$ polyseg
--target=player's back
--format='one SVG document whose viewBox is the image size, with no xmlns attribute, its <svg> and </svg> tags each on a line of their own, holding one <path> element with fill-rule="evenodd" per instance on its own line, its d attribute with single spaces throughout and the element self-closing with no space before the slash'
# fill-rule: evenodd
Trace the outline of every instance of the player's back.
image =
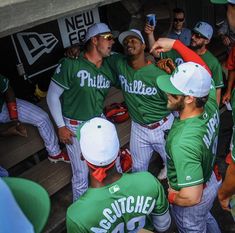
<svg viewBox="0 0 235 233">
<path fill-rule="evenodd" d="M 99 188 L 89 188 L 88 190 L 80 199 L 70 206 L 67 212 L 67 229 L 69 233 L 82 232 L 130 232 L 128 231 L 136 232 L 144 227 L 148 229 L 152 229 L 150 218 L 148 217 L 152 212 L 159 215 L 164 214 L 168 209 L 168 203 L 166 199 L 162 185 L 148 172 L 140 172 L 142 173 L 127 174 L 123 174 L 119 180 L 107 186 Z"/>
</svg>

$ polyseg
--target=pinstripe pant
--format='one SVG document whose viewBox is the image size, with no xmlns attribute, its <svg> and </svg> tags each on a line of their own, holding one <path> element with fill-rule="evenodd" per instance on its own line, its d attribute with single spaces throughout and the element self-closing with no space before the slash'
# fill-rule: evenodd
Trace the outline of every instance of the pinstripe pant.
<svg viewBox="0 0 235 233">
<path fill-rule="evenodd" d="M 18 115 L 19 122 L 26 123 L 36 126 L 44 142 L 46 148 L 50 156 L 57 155 L 61 152 L 60 148 L 58 144 L 58 139 L 53 126 L 47 113 L 44 111 L 39 107 L 26 101 L 20 99 L 16 99 Z M 2 108 L 2 112 L 0 112 L 0 122 L 3 123 L 11 122 L 6 104 L 5 102 Z"/>
<path fill-rule="evenodd" d="M 88 168 L 86 162 L 81 160 L 81 151 L 80 144 L 76 137 L 72 138 L 72 145 L 66 144 L 67 151 L 71 162 L 72 172 L 73 176 L 72 177 L 72 185 L 73 197 L 73 201 L 75 201 L 87 190 L 88 186 Z M 77 121 L 79 125 L 74 125 L 70 124 L 70 119 L 64 117 L 64 120 L 67 128 L 71 130 L 76 136 L 77 127 L 83 122 L 81 121 Z"/>
<path fill-rule="evenodd" d="M 177 226 L 180 233 L 219 233 L 221 232 L 216 221 L 212 215 L 211 216 L 210 210 L 217 195 L 217 192 L 221 182 L 217 182 L 214 171 L 210 179 L 207 183 L 207 187 L 203 191 L 201 202 L 199 204 L 189 207 L 183 207 L 175 205 L 171 205 L 171 211 L 174 218 Z"/>
<path fill-rule="evenodd" d="M 132 171 L 135 172 L 143 171 L 147 171 L 148 170 L 149 162 L 154 151 L 158 152 L 163 160 L 163 161 L 166 165 L 165 137 L 164 139 L 164 137 L 165 133 L 163 132 L 170 129 L 173 122 L 174 118 L 172 114 L 170 114 L 167 118 L 169 119 L 168 120 L 162 124 L 162 125 L 155 129 L 148 129 L 133 121 L 132 122 L 131 130 L 130 147 L 130 151 L 132 155 L 133 163 Z"/>
</svg>

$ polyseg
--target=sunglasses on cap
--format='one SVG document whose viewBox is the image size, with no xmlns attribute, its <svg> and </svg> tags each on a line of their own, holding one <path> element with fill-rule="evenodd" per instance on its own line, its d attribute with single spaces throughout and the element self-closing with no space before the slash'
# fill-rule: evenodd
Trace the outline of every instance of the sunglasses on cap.
<svg viewBox="0 0 235 233">
<path fill-rule="evenodd" d="M 192 36 L 195 36 L 196 39 L 202 39 L 200 38 L 207 39 L 206 37 L 201 34 L 197 32 L 192 32 Z"/>
<path fill-rule="evenodd" d="M 184 20 L 184 18 L 174 18 L 174 22 L 183 22 Z"/>
<path fill-rule="evenodd" d="M 114 38 L 115 37 L 111 34 L 100 34 L 99 36 L 109 41 L 113 40 Z"/>
</svg>

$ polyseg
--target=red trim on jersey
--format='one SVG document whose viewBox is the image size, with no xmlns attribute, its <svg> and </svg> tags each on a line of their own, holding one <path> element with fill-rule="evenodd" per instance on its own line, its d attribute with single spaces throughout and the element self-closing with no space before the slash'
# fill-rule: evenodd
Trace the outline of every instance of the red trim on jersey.
<svg viewBox="0 0 235 233">
<path fill-rule="evenodd" d="M 177 40 L 176 40 L 173 45 L 173 49 L 175 49 L 182 57 L 185 62 L 194 62 L 199 64 L 205 68 L 210 74 L 210 75 L 212 74 L 211 71 L 207 65 L 200 56 L 183 44 L 181 41 Z"/>
</svg>

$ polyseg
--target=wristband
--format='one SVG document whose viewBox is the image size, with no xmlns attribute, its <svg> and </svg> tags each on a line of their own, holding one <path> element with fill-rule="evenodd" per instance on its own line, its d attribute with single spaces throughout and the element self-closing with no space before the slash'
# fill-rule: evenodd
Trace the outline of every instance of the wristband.
<svg viewBox="0 0 235 233">
<path fill-rule="evenodd" d="M 16 102 L 8 102 L 7 105 L 8 110 L 9 114 L 11 120 L 16 120 L 18 119 L 18 115 Z"/>
<path fill-rule="evenodd" d="M 170 192 L 168 195 L 168 200 L 170 204 L 173 204 L 176 198 L 177 193 L 174 192 Z"/>
</svg>

